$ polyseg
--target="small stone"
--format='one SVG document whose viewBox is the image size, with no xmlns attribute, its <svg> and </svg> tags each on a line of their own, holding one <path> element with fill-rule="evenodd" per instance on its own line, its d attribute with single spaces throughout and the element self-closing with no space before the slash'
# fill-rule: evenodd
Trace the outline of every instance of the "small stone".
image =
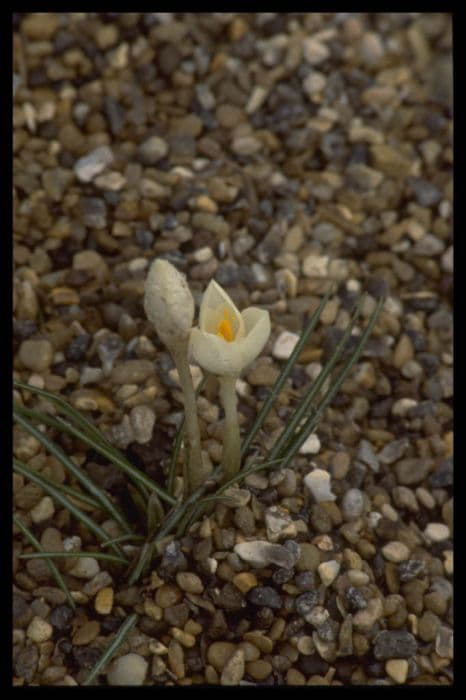
<svg viewBox="0 0 466 700">
<path fill-rule="evenodd" d="M 330 481 L 331 477 L 327 471 L 320 469 L 315 469 L 304 477 L 304 481 L 305 485 L 312 495 L 317 503 L 325 501 L 334 501 L 337 497 L 331 492 Z"/>
<path fill-rule="evenodd" d="M 52 637 L 53 633 L 53 629 L 52 625 L 45 620 L 38 616 L 34 616 L 28 626 L 26 633 L 27 637 L 38 644 L 47 641 Z"/>
<path fill-rule="evenodd" d="M 113 162 L 114 158 L 112 150 L 107 146 L 103 145 L 95 149 L 90 153 L 77 160 L 74 166 L 74 170 L 78 179 L 82 182 L 90 182 L 94 177 L 98 175 L 109 165 Z"/>
<path fill-rule="evenodd" d="M 100 622 L 93 620 L 84 623 L 74 634 L 72 639 L 72 643 L 76 646 L 85 646 L 91 643 L 98 635 L 100 631 Z"/>
<path fill-rule="evenodd" d="M 244 676 L 245 668 L 245 658 L 243 649 L 237 649 L 231 656 L 226 663 L 222 671 L 220 679 L 220 685 L 225 686 L 238 685 Z"/>
<path fill-rule="evenodd" d="M 184 591 L 188 593 L 200 594 L 204 591 L 204 586 L 200 578 L 196 574 L 189 572 L 179 572 L 176 576 L 176 581 L 179 587 Z"/>
<path fill-rule="evenodd" d="M 255 661 L 251 661 L 246 664 L 246 670 L 249 675 L 255 680 L 259 681 L 263 681 L 271 674 L 273 669 L 271 663 L 263 659 L 259 659 Z"/>
<path fill-rule="evenodd" d="M 229 660 L 236 650 L 236 646 L 230 642 L 222 641 L 214 641 L 209 647 L 207 651 L 207 660 L 217 671 L 221 672 Z"/>
<path fill-rule="evenodd" d="M 23 648 L 16 654 L 14 661 L 14 671 L 17 678 L 23 679 L 27 684 L 32 682 L 38 666 L 39 654 L 38 648 L 34 643 L 33 645 Z"/>
<path fill-rule="evenodd" d="M 279 336 L 275 342 L 272 350 L 272 354 L 276 359 L 283 360 L 287 360 L 290 356 L 299 340 L 299 335 L 287 331 L 283 331 Z"/>
<path fill-rule="evenodd" d="M 421 483 L 428 475 L 432 469 L 433 465 L 433 461 L 430 459 L 412 458 L 408 458 L 399 461 L 395 465 L 395 471 L 397 479 L 400 484 L 409 486 Z"/>
<path fill-rule="evenodd" d="M 312 590 L 304 593 L 297 597 L 295 602 L 296 610 L 298 614 L 306 619 L 306 618 L 315 606 L 319 604 L 320 596 L 318 590 Z"/>
<path fill-rule="evenodd" d="M 392 541 L 385 545 L 381 550 L 383 555 L 386 560 L 395 563 L 399 563 L 404 561 L 408 559 L 409 555 L 409 549 L 404 543 L 397 541 Z"/>
<path fill-rule="evenodd" d="M 397 658 L 409 659 L 417 653 L 417 642 L 414 636 L 410 633 L 405 631 L 391 630 L 383 630 L 376 636 L 374 647 L 374 655 L 376 659 L 383 660 Z"/>
<path fill-rule="evenodd" d="M 428 540 L 432 542 L 441 542 L 448 539 L 450 536 L 450 531 L 448 526 L 442 523 L 429 523 L 425 529 L 424 533 Z"/>
<path fill-rule="evenodd" d="M 297 561 L 297 557 L 288 549 L 284 545 L 272 544 L 266 541 L 257 540 L 236 544 L 233 551 L 240 556 L 245 561 L 255 567 L 260 568 L 271 564 L 275 564 L 286 569 L 291 569 Z"/>
<path fill-rule="evenodd" d="M 132 408 L 129 417 L 135 441 L 141 444 L 146 444 L 151 440 L 156 419 L 155 413 L 151 407 L 146 405 L 137 405 Z"/>
<path fill-rule="evenodd" d="M 147 165 L 155 165 L 168 154 L 168 143 L 158 136 L 151 136 L 139 145 L 138 151 L 142 162 Z"/>
<path fill-rule="evenodd" d="M 435 650 L 439 657 L 449 659 L 453 659 L 454 650 L 453 641 L 453 630 L 450 628 L 445 626 L 441 626 L 438 631 L 436 638 L 435 645 Z"/>
<path fill-rule="evenodd" d="M 248 593 L 251 589 L 256 587 L 258 585 L 258 581 L 255 575 L 249 572 L 242 572 L 235 575 L 232 580 L 233 584 L 244 594 Z"/>
<path fill-rule="evenodd" d="M 318 567 L 318 572 L 323 584 L 327 587 L 331 585 L 337 576 L 339 572 L 340 568 L 340 563 L 335 560 L 330 560 L 320 564 Z"/>
<path fill-rule="evenodd" d="M 329 268 L 329 257 L 327 256 L 309 255 L 303 259 L 302 269 L 303 273 L 306 277 L 313 278 L 322 278 L 328 276 Z"/>
<path fill-rule="evenodd" d="M 354 488 L 350 489 L 344 494 L 342 502 L 342 513 L 345 520 L 350 521 L 355 520 L 361 516 L 364 510 L 365 501 L 363 492 L 359 489 Z"/>
<path fill-rule="evenodd" d="M 30 370 L 36 372 L 43 372 L 48 369 L 53 359 L 53 348 L 51 343 L 47 340 L 37 340 L 31 339 L 22 341 L 19 350 L 19 358 L 25 367 Z"/>
<path fill-rule="evenodd" d="M 133 360 L 128 360 L 115 366 L 111 372 L 110 377 L 111 382 L 115 384 L 139 384 L 143 382 L 148 378 L 154 374 L 154 365 L 151 361 L 143 359 L 137 359 Z"/>
<path fill-rule="evenodd" d="M 281 508 L 277 506 L 273 506 L 266 511 L 265 516 L 265 520 L 268 538 L 270 542 L 276 542 L 287 537 L 292 538 L 297 536 L 297 529 L 296 525 L 289 515 Z"/>
<path fill-rule="evenodd" d="M 247 597 L 249 601 L 255 605 L 262 607 L 268 607 L 274 609 L 281 609 L 282 605 L 282 601 L 280 595 L 272 587 L 266 586 L 257 586 L 248 593 Z"/>
<path fill-rule="evenodd" d="M 78 578 L 87 579 L 91 579 L 99 572 L 100 568 L 99 564 L 97 559 L 90 557 L 80 557 L 76 559 L 76 563 L 70 571 L 70 574 Z"/>
<path fill-rule="evenodd" d="M 330 56 L 330 52 L 326 45 L 322 43 L 318 40 L 310 36 L 303 41 L 303 55 L 306 61 L 311 65 L 319 65 L 325 61 Z"/>
<path fill-rule="evenodd" d="M 49 519 L 54 515 L 55 511 L 55 506 L 52 499 L 48 496 L 44 496 L 39 502 L 30 512 L 33 522 L 37 524 Z"/>
<path fill-rule="evenodd" d="M 107 680 L 109 685 L 116 686 L 122 685 L 137 686 L 142 686 L 146 676 L 148 666 L 148 662 L 141 656 L 135 653 L 129 653 L 113 661 L 107 675 Z"/>
<path fill-rule="evenodd" d="M 306 454 L 315 455 L 319 453 L 321 448 L 321 443 L 319 437 L 313 432 L 304 442 L 299 449 L 299 454 Z"/>
<path fill-rule="evenodd" d="M 386 672 L 395 683 L 402 684 L 406 682 L 408 674 L 409 668 L 409 662 L 405 659 L 391 659 L 386 662 L 385 667 Z"/>
<path fill-rule="evenodd" d="M 114 593 L 112 587 L 103 587 L 97 594 L 95 600 L 94 605 L 96 612 L 102 615 L 110 615 L 113 605 Z"/>
</svg>

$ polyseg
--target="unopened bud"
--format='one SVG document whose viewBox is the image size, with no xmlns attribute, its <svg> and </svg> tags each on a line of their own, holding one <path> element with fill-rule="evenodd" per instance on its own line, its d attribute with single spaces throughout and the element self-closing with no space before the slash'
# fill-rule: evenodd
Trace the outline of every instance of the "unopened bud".
<svg viewBox="0 0 466 700">
<path fill-rule="evenodd" d="M 185 278 L 174 266 L 164 259 L 155 259 L 150 268 L 145 283 L 144 307 L 148 319 L 153 323 L 158 334 L 163 342 L 169 347 L 186 340 L 192 326 L 194 315 L 194 300 Z"/>
</svg>

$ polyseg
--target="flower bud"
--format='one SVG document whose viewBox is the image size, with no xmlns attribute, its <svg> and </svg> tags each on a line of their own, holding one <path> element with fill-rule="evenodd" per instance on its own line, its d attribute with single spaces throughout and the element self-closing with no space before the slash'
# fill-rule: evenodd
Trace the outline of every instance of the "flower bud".
<svg viewBox="0 0 466 700">
<path fill-rule="evenodd" d="M 169 347 L 179 342 L 187 340 L 194 319 L 194 300 L 185 278 L 174 266 L 164 259 L 155 259 L 150 267 L 145 283 L 144 306 L 147 317 L 153 323 L 158 334 L 162 341 Z"/>
</svg>

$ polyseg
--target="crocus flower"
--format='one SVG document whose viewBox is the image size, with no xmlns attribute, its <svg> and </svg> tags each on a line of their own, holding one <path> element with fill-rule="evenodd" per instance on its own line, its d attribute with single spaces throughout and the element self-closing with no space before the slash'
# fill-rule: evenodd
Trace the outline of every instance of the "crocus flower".
<svg viewBox="0 0 466 700">
<path fill-rule="evenodd" d="M 241 459 L 241 448 L 235 388 L 236 380 L 244 368 L 253 362 L 262 350 L 269 337 L 271 328 L 269 313 L 265 310 L 251 307 L 240 313 L 228 294 L 212 279 L 205 292 L 200 306 L 199 327 L 191 330 L 189 347 L 191 356 L 203 369 L 216 375 L 220 383 L 220 395 L 225 411 L 225 435 L 222 456 L 222 466 L 225 479 L 231 479 L 239 471 Z"/>
<path fill-rule="evenodd" d="M 223 288 L 212 279 L 205 291 L 200 308 L 199 327 L 192 329 L 190 339 L 190 352 L 194 360 L 204 369 L 219 376 L 238 376 L 245 367 L 252 363 L 262 350 L 270 335 L 270 319 L 268 311 L 253 307 L 240 312 Z"/>
</svg>

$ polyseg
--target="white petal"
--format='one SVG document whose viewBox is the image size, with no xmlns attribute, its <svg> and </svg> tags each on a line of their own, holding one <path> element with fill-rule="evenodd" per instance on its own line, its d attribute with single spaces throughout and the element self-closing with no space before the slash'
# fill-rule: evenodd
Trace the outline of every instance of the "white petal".
<svg viewBox="0 0 466 700">
<path fill-rule="evenodd" d="M 214 334 L 203 332 L 197 328 L 192 328 L 190 336 L 189 351 L 192 359 L 204 369 L 214 374 L 221 375 L 239 375 L 242 368 L 242 356 L 239 342 L 228 342 Z"/>
<path fill-rule="evenodd" d="M 232 323 L 235 340 L 244 336 L 244 322 L 239 311 L 229 296 L 222 287 L 212 280 L 209 284 L 203 296 L 200 308 L 199 321 L 199 327 L 201 331 L 213 334 L 217 334 L 218 325 L 225 317 L 225 310 Z"/>
<path fill-rule="evenodd" d="M 242 312 L 242 316 L 246 330 L 246 336 L 238 342 L 240 348 L 243 368 L 250 364 L 260 353 L 264 347 L 270 335 L 271 330 L 270 317 L 268 311 L 253 307 L 251 307 Z"/>
</svg>

